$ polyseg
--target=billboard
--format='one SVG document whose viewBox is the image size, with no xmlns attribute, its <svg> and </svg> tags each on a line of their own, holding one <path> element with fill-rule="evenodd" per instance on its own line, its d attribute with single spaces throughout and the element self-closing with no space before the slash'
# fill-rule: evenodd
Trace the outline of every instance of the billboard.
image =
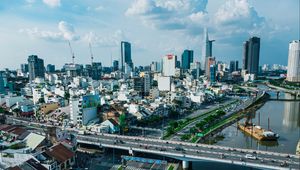
<svg viewBox="0 0 300 170">
<path fill-rule="evenodd" d="M 83 96 L 82 99 L 82 107 L 85 108 L 97 107 L 98 104 L 100 104 L 100 96 L 98 95 L 85 95 L 87 96 Z"/>
</svg>

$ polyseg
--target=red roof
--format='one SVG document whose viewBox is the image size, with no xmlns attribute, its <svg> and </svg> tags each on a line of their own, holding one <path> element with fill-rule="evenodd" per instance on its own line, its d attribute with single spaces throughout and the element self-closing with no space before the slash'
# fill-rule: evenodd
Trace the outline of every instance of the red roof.
<svg viewBox="0 0 300 170">
<path fill-rule="evenodd" d="M 45 153 L 51 157 L 52 157 L 60 163 L 62 163 L 70 159 L 76 155 L 70 150 L 62 144 L 60 143 L 56 145 L 45 151 Z"/>
</svg>

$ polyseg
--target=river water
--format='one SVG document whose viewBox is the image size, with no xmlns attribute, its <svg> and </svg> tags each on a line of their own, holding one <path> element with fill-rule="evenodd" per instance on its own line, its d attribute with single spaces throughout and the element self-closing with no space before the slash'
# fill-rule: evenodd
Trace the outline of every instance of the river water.
<svg viewBox="0 0 300 170">
<path fill-rule="evenodd" d="M 262 107 L 255 112 L 253 112 L 252 123 L 258 124 L 260 116 L 260 125 L 267 130 L 268 126 L 268 118 L 270 121 L 270 129 L 276 133 L 280 134 L 280 137 L 277 142 L 260 142 L 246 134 L 237 129 L 236 124 L 234 124 L 226 128 L 220 133 L 222 137 L 211 139 L 210 143 L 213 141 L 215 145 L 234 147 L 249 149 L 255 149 L 259 150 L 279 152 L 284 153 L 295 154 L 298 141 L 300 138 L 300 101 L 267 101 Z M 213 163 L 214 164 L 212 167 L 212 163 L 206 163 L 195 162 L 193 165 L 193 169 L 221 169 L 235 169 L 239 170 L 244 169 L 252 169 L 250 168 L 235 166 L 231 166 L 224 164 Z M 279 97 L 283 99 L 290 99 L 294 97 L 289 94 L 284 93 L 280 93 Z M 277 94 L 274 92 L 268 92 L 271 96 L 271 98 L 276 98 Z M 239 122 L 244 122 L 245 120 L 244 118 Z M 259 86 L 259 88 L 266 88 L 263 86 Z"/>
</svg>

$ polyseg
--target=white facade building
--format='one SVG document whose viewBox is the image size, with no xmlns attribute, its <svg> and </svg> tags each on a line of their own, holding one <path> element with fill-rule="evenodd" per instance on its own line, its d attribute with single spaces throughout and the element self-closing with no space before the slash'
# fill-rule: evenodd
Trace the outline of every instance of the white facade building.
<svg viewBox="0 0 300 170">
<path fill-rule="evenodd" d="M 163 75 L 166 76 L 175 76 L 176 72 L 176 58 L 178 58 L 174 55 L 169 54 L 169 55 L 164 56 L 163 59 Z"/>
<path fill-rule="evenodd" d="M 290 41 L 289 48 L 288 65 L 287 76 L 287 80 L 291 82 L 300 82 L 300 40 L 295 40 L 291 42 Z"/>
<path fill-rule="evenodd" d="M 158 77 L 158 90 L 161 91 L 170 91 L 171 89 L 171 77 L 165 77 L 162 76 Z"/>
</svg>

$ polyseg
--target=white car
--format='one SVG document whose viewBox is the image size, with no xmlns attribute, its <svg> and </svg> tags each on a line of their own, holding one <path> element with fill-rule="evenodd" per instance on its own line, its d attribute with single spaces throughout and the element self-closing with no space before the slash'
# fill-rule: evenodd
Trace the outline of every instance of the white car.
<svg viewBox="0 0 300 170">
<path fill-rule="evenodd" d="M 257 159 L 257 157 L 250 154 L 246 154 L 245 157 L 245 158 L 255 160 Z"/>
</svg>

